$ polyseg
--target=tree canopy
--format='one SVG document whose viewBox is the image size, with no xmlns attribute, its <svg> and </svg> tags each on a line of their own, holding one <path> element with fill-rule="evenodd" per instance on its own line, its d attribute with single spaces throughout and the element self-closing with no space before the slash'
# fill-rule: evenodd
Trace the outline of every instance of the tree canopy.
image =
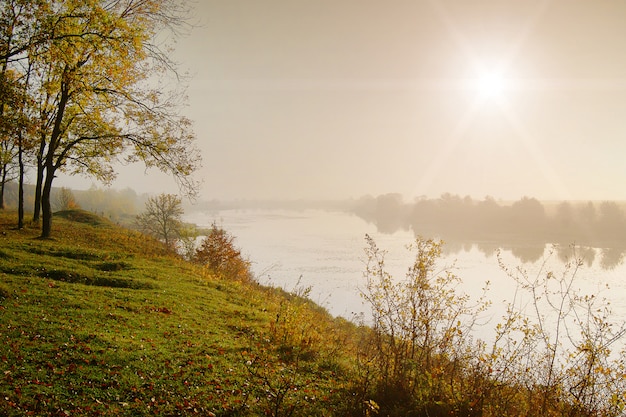
<svg viewBox="0 0 626 417">
<path fill-rule="evenodd" d="M 53 180 L 58 171 L 91 176 L 107 183 L 115 179 L 115 164 L 140 162 L 173 175 L 184 193 L 192 195 L 198 190 L 192 174 L 199 167 L 200 159 L 190 121 L 178 112 L 185 99 L 178 89 L 167 88 L 167 83 L 176 73 L 176 65 L 169 57 L 168 50 L 160 46 L 167 30 L 176 31 L 188 22 L 188 12 L 177 0 L 8 0 L 0 2 L 3 28 L 0 34 L 0 57 L 4 74 L 9 68 L 23 75 L 21 82 L 29 94 L 29 106 L 24 111 L 36 126 L 33 136 L 36 140 L 30 151 L 30 158 L 37 169 L 36 218 L 41 206 L 42 220 L 42 236 L 49 237 L 52 217 L 50 195 Z M 12 141 L 11 135 L 3 135 L 3 140 Z"/>
</svg>

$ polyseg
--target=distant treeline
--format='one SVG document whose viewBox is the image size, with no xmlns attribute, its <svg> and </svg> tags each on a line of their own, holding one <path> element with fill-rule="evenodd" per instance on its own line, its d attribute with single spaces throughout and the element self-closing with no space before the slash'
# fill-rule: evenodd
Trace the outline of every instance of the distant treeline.
<svg viewBox="0 0 626 417">
<path fill-rule="evenodd" d="M 445 194 L 436 199 L 419 198 L 409 203 L 405 202 L 400 194 L 387 194 L 376 197 L 363 197 L 355 202 L 353 212 L 363 219 L 376 225 L 379 231 L 386 233 L 392 233 L 399 230 L 412 230 L 416 235 L 437 236 L 446 239 L 468 241 L 506 241 L 542 245 L 551 243 L 574 244 L 597 247 L 626 247 L 626 216 L 621 205 L 615 202 L 573 202 L 543 203 L 534 198 L 524 197 L 517 201 L 510 203 L 499 202 L 490 197 L 480 200 L 449 194 Z"/>
<path fill-rule="evenodd" d="M 87 190 L 70 190 L 78 207 L 98 214 L 120 223 L 126 223 L 132 220 L 137 213 L 142 210 L 148 197 L 146 194 L 138 194 L 132 189 L 128 188 L 121 190 L 101 188 L 93 186 Z M 5 194 L 5 205 L 8 209 L 17 207 L 17 184 L 13 182 L 6 183 Z M 35 189 L 34 185 L 25 184 L 25 208 L 28 212 L 32 211 L 34 204 L 34 195 Z M 60 198 L 62 188 L 53 187 L 51 194 L 51 202 L 53 211 L 62 210 Z"/>
</svg>

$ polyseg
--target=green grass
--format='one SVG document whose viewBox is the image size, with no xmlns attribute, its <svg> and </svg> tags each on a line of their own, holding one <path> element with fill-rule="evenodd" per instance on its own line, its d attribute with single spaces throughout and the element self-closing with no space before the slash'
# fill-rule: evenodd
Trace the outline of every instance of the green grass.
<svg viewBox="0 0 626 417">
<path fill-rule="evenodd" d="M 37 224 L 15 231 L 16 213 L 0 211 L 0 416 L 312 416 L 494 417 L 523 415 L 601 417 L 623 415 L 624 360 L 613 370 L 602 361 L 590 377 L 584 356 L 571 356 L 583 364 L 568 368 L 559 382 L 548 387 L 541 384 L 543 374 L 552 364 L 533 341 L 517 358 L 517 349 L 512 351 L 519 369 L 507 362 L 507 350 L 492 355 L 469 337 L 452 346 L 448 331 L 424 350 L 424 345 L 332 317 L 305 297 L 306 289 L 295 290 L 296 294 L 247 282 L 216 278 L 204 268 L 168 253 L 161 243 L 81 210 L 56 214 L 51 239 L 40 239 Z M 570 395 L 567 383 L 579 388 L 580 377 L 598 395 L 580 403 Z M 512 366 L 511 375 L 493 380 L 492 363 Z M 383 285 L 384 296 L 376 302 L 392 301 L 406 293 Z M 380 312 L 396 319 L 400 308 L 411 304 L 397 303 Z M 532 362 L 539 379 L 528 379 L 526 364 Z M 427 302 L 440 302 L 437 291 Z M 602 385 L 602 375 L 611 383 Z"/>
<path fill-rule="evenodd" d="M 247 283 L 217 280 L 201 268 L 168 254 L 158 242 L 83 211 L 55 215 L 52 240 L 39 239 L 36 224 L 19 231 L 14 229 L 15 213 L 0 213 L 0 415 L 73 416 L 210 415 L 321 415 L 340 415 L 346 401 L 351 373 L 350 357 L 344 354 L 354 327 L 341 319 L 334 319 L 311 303 L 278 290 Z"/>
</svg>

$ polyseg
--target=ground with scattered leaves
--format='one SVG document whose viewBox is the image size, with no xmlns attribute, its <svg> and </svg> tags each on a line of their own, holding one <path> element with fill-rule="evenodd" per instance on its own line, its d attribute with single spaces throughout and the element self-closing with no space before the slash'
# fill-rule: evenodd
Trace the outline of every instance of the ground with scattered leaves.
<svg viewBox="0 0 626 417">
<path fill-rule="evenodd" d="M 275 289 L 214 278 L 203 269 L 166 252 L 160 243 L 85 212 L 65 213 L 54 218 L 53 239 L 38 239 L 39 228 L 32 224 L 22 231 L 15 230 L 16 214 L 0 212 L 0 415 L 75 416 L 202 415 L 337 415 L 349 404 L 350 359 L 343 354 L 355 327 L 341 319 L 333 319 L 324 311 L 307 300 Z"/>
</svg>

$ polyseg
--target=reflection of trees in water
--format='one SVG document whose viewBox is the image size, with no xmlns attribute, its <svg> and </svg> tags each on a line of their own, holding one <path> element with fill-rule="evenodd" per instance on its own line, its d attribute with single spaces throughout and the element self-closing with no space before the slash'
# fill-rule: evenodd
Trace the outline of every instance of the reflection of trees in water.
<svg viewBox="0 0 626 417">
<path fill-rule="evenodd" d="M 475 247 L 486 256 L 492 256 L 498 248 L 507 250 L 523 262 L 535 262 L 543 256 L 546 245 L 557 243 L 557 257 L 566 262 L 573 255 L 581 258 L 586 265 L 591 266 L 596 258 L 596 248 L 601 248 L 599 259 L 602 268 L 610 269 L 622 264 L 626 250 L 626 217 L 621 206 L 614 202 L 591 203 L 542 203 L 533 198 L 525 197 L 511 204 L 502 204 L 489 197 L 481 201 L 444 193 L 439 199 L 418 199 L 411 203 L 405 203 L 400 194 L 387 194 L 377 197 L 364 197 L 356 202 L 354 212 L 363 219 L 376 225 L 381 233 L 393 233 L 400 230 L 413 230 L 416 236 L 437 237 L 446 241 L 445 252 L 454 254 L 463 250 L 468 251 Z M 572 253 L 571 244 L 576 244 L 576 253 Z"/>
<path fill-rule="evenodd" d="M 482 253 L 487 257 L 495 256 L 497 252 L 501 247 L 501 246 L 493 242 L 476 242 L 474 244 L 478 250 Z"/>
<path fill-rule="evenodd" d="M 602 248 L 601 259 L 600 264 L 603 269 L 612 269 L 616 267 L 621 264 L 624 258 L 624 248 Z"/>
<path fill-rule="evenodd" d="M 442 248 L 442 253 L 445 255 L 449 255 L 459 253 L 464 251 L 467 252 L 471 251 L 474 245 L 473 243 L 468 241 L 451 240 L 441 239 L 444 240 L 444 245 Z"/>
<path fill-rule="evenodd" d="M 464 252 L 469 252 L 475 248 L 487 258 L 494 257 L 499 250 L 508 252 L 523 263 L 534 263 L 543 259 L 546 255 L 546 251 L 551 245 L 539 244 L 511 244 L 505 241 L 480 242 L 448 240 L 444 239 L 445 245 L 442 252 L 448 256 Z M 572 259 L 580 259 L 586 267 L 592 267 L 596 258 L 600 259 L 599 266 L 603 269 L 612 269 L 622 264 L 626 255 L 626 249 L 617 247 L 600 249 L 588 246 L 568 245 L 564 245 L 554 244 L 554 253 L 559 261 L 566 263 L 572 261 Z"/>
<path fill-rule="evenodd" d="M 525 263 L 533 263 L 539 260 L 543 257 L 545 250 L 545 246 L 516 246 L 510 248 L 511 253 L 520 260 Z"/>
<path fill-rule="evenodd" d="M 591 247 L 571 245 L 556 245 L 556 253 L 558 258 L 561 262 L 565 263 L 569 261 L 574 257 L 574 258 L 582 260 L 583 264 L 588 267 L 592 266 L 596 256 L 596 249 Z"/>
</svg>

